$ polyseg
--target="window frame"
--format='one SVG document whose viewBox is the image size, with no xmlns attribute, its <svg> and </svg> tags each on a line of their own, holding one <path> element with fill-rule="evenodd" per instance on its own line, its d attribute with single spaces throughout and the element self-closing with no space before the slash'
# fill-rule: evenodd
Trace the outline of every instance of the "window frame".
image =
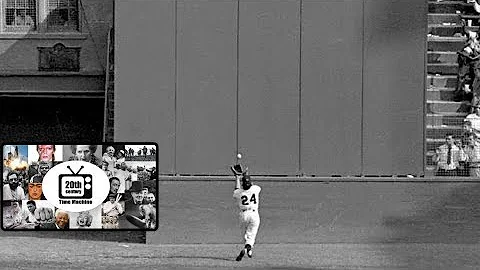
<svg viewBox="0 0 480 270">
<path fill-rule="evenodd" d="M 77 33 L 81 32 L 81 21 L 82 21 L 80 9 L 81 5 L 80 0 L 74 0 L 76 1 L 77 11 L 76 9 L 77 15 L 77 25 L 76 29 L 72 28 L 73 27 L 58 26 L 54 25 L 54 26 L 49 27 L 47 22 L 46 19 L 48 17 L 49 11 L 49 6 L 48 4 L 49 0 L 36 0 L 40 2 L 42 2 L 43 14 L 41 18 L 42 24 L 44 29 L 43 29 L 45 33 Z"/>
<path fill-rule="evenodd" d="M 76 0 L 77 6 L 77 29 L 71 27 L 67 27 L 59 26 L 48 27 L 46 20 L 49 13 L 48 0 L 36 0 L 36 20 L 34 26 L 6 26 L 6 10 L 7 0 L 0 0 L 0 8 L 1 6 L 0 15 L 1 16 L 0 23 L 0 35 L 32 34 L 81 34 L 82 32 L 83 13 L 79 11 L 81 11 L 81 5 L 80 0 Z"/>
<path fill-rule="evenodd" d="M 6 15 L 7 1 L 9 0 L 0 0 L 2 1 L 0 15 L 1 13 L 1 33 L 21 33 L 33 31 L 38 31 L 39 9 L 39 5 L 38 3 L 42 0 L 34 0 L 35 2 L 35 8 L 36 18 L 35 22 L 33 26 L 15 26 L 17 25 L 10 26 L 6 24 L 6 19 L 7 21 Z"/>
</svg>

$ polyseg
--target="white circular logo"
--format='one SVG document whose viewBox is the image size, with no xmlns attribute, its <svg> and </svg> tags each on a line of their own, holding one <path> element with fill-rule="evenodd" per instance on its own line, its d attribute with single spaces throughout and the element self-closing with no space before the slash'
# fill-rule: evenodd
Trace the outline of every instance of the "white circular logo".
<svg viewBox="0 0 480 270">
<path fill-rule="evenodd" d="M 44 177 L 42 187 L 45 198 L 56 207 L 69 212 L 79 212 L 93 209 L 102 204 L 108 195 L 110 187 L 109 179 L 105 173 L 98 167 L 90 163 L 82 161 L 67 161 L 52 167 Z"/>
</svg>

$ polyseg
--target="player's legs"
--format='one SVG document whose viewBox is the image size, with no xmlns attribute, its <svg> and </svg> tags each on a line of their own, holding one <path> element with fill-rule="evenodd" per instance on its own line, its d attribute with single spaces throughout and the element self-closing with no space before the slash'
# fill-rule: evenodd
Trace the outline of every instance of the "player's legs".
<svg viewBox="0 0 480 270">
<path fill-rule="evenodd" d="M 244 239 L 245 237 L 245 247 L 247 255 L 251 258 L 253 253 L 252 250 L 253 246 L 254 246 L 260 223 L 260 218 L 258 212 L 255 211 L 248 214 L 248 224 L 246 229 Z"/>
<path fill-rule="evenodd" d="M 240 212 L 239 214 L 239 218 L 240 228 L 242 235 L 244 235 L 246 230 L 247 230 L 248 225 L 248 221 L 247 217 L 249 217 L 244 213 L 246 212 Z M 238 261 L 242 260 L 242 259 L 247 252 L 246 248 L 243 248 L 238 256 L 237 255 L 236 261 Z"/>
<path fill-rule="evenodd" d="M 254 245 L 256 237 L 259 227 L 260 223 L 260 219 L 258 213 L 259 212 L 250 212 L 248 215 L 248 221 L 244 236 L 245 240 L 245 244 L 249 244 L 252 248 Z"/>
</svg>

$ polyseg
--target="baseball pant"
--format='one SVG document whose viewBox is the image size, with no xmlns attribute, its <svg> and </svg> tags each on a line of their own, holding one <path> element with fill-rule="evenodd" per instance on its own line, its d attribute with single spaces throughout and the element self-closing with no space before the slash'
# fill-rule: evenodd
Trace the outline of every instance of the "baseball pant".
<svg viewBox="0 0 480 270">
<path fill-rule="evenodd" d="M 244 210 L 246 211 L 241 211 L 239 215 L 240 221 L 241 226 L 244 233 L 245 244 L 249 244 L 252 248 L 253 247 L 259 227 L 260 223 L 260 219 L 259 214 L 257 210 Z"/>
</svg>

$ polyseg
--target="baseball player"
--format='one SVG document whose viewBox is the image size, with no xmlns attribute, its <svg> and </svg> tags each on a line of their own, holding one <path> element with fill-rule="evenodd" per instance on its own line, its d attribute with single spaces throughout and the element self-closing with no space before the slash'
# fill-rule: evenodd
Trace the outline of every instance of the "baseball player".
<svg viewBox="0 0 480 270">
<path fill-rule="evenodd" d="M 261 188 L 257 185 L 252 184 L 250 176 L 245 172 L 240 172 L 232 167 L 236 178 L 236 186 L 233 195 L 240 210 L 239 217 L 242 229 L 242 233 L 244 233 L 245 245 L 236 259 L 236 261 L 241 261 L 245 254 L 250 258 L 252 257 L 252 250 L 260 224 L 260 219 L 258 210 L 259 200 L 259 195 Z"/>
</svg>

